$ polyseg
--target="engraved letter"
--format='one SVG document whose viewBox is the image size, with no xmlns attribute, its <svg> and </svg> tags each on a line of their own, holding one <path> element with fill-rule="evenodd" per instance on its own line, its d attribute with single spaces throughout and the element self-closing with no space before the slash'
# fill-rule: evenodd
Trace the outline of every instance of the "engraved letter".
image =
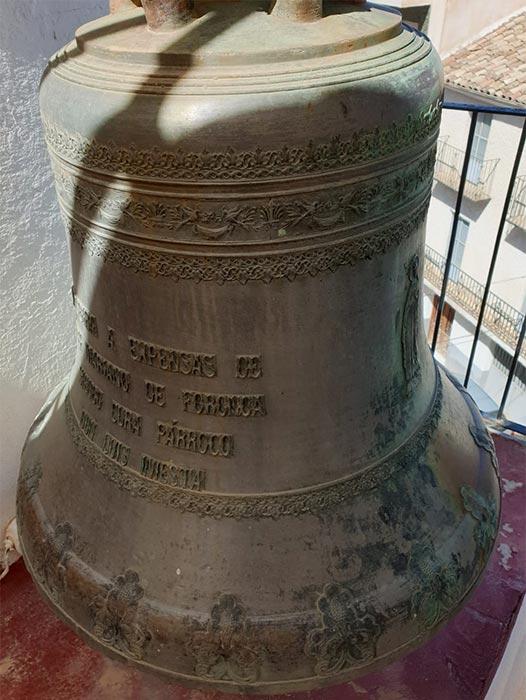
<svg viewBox="0 0 526 700">
<path fill-rule="evenodd" d="M 83 411 L 81 415 L 80 422 L 80 426 L 83 431 L 89 439 L 94 440 L 95 434 L 97 428 L 97 424 L 95 420 L 84 411 Z"/>
<path fill-rule="evenodd" d="M 146 398 L 149 403 L 154 403 L 160 406 L 165 406 L 166 402 L 166 388 L 164 385 L 160 385 L 150 381 L 145 381 Z"/>
<path fill-rule="evenodd" d="M 115 347 L 115 334 L 114 329 L 108 327 L 107 332 L 107 345 L 109 349 L 114 349 Z"/>
<path fill-rule="evenodd" d="M 262 359 L 260 355 L 241 355 L 236 357 L 236 376 L 240 378 L 258 378 L 262 376 Z"/>
</svg>

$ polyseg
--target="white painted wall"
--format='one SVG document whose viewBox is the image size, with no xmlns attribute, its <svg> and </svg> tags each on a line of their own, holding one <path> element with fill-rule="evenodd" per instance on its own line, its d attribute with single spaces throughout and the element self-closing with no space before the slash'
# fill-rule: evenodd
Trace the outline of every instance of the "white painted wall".
<svg viewBox="0 0 526 700">
<path fill-rule="evenodd" d="M 77 26 L 107 13 L 107 0 L 0 0 L 0 139 L 0 231 L 2 250 L 0 258 L 1 357 L 0 370 L 0 538 L 15 509 L 15 488 L 21 448 L 30 423 L 50 390 L 67 372 L 73 357 L 73 321 L 70 292 L 69 259 L 64 231 L 59 217 L 49 164 L 40 126 L 38 99 L 38 84 L 48 57 L 71 39 Z"/>
<path fill-rule="evenodd" d="M 498 23 L 504 18 L 524 8 L 525 4 L 524 0 L 391 0 L 385 3 L 401 9 L 429 5 L 431 9 L 427 33 L 442 57 L 460 46 L 472 40 L 491 26 Z"/>
</svg>

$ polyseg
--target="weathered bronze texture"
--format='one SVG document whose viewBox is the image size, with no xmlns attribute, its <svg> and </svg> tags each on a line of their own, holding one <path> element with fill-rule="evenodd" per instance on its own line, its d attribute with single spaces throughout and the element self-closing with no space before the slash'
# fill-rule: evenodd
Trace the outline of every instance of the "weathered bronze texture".
<svg viewBox="0 0 526 700">
<path fill-rule="evenodd" d="M 41 88 L 42 117 L 71 249 L 78 352 L 71 375 L 53 394 L 31 428 L 23 454 L 18 497 L 18 520 L 26 562 L 39 588 L 61 616 L 98 649 L 184 684 L 248 693 L 279 693 L 344 681 L 371 671 L 424 642 L 463 604 L 484 570 L 498 528 L 499 488 L 494 447 L 471 397 L 434 363 L 421 322 L 424 225 L 432 181 L 442 93 L 441 63 L 425 36 L 402 24 L 396 11 L 366 4 L 325 2 L 319 21 L 293 21 L 263 2 L 195 2 L 189 22 L 170 31 L 151 31 L 141 9 L 120 12 L 80 28 L 74 41 L 51 60 Z M 168 12 L 159 26 L 178 24 Z"/>
<path fill-rule="evenodd" d="M 151 31 L 166 32 L 174 30 L 190 20 L 191 0 L 142 0 L 147 26 Z"/>
<path fill-rule="evenodd" d="M 141 6 L 140 0 L 109 0 L 109 9 L 110 13 L 133 9 Z"/>
</svg>

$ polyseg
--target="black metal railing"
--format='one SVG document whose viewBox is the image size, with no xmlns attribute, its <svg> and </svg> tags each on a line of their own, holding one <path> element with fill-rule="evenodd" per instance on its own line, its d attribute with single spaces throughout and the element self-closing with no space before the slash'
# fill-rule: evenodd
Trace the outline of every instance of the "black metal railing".
<svg viewBox="0 0 526 700">
<path fill-rule="evenodd" d="M 526 109 L 445 102 L 444 109 L 465 111 L 471 114 L 470 125 L 461 167 L 451 233 L 446 256 L 442 264 L 435 256 L 426 267 L 431 273 L 436 275 L 433 281 L 440 290 L 437 305 L 431 344 L 431 351 L 435 354 L 446 296 L 454 296 L 455 290 L 459 289 L 459 279 L 464 280 L 467 291 L 458 292 L 477 320 L 471 349 L 463 384 L 467 389 L 482 328 L 486 325 L 498 298 L 490 290 L 496 263 L 506 223 L 509 219 L 512 209 L 510 205 L 516 191 L 517 177 L 526 139 Z M 466 190 L 472 159 L 472 149 L 478 115 L 482 113 L 511 116 L 522 118 L 522 129 L 503 205 L 485 285 L 475 286 L 467 282 L 468 277 L 452 264 L 452 260 L 462 203 Z M 499 318 L 512 342 L 505 341 L 513 347 L 513 354 L 496 418 L 504 428 L 508 428 L 526 435 L 526 426 L 506 419 L 504 415 L 507 400 L 520 357 L 523 353 L 524 338 L 526 333 L 526 315 L 520 314 L 522 320 L 518 329 L 515 316 L 508 317 L 504 306 Z M 490 325 L 488 329 L 499 335 Z M 505 305 L 514 312 L 513 306 Z"/>
<path fill-rule="evenodd" d="M 507 220 L 515 226 L 526 229 L 526 175 L 517 176 L 513 189 L 512 198 Z"/>
<path fill-rule="evenodd" d="M 473 201 L 482 201 L 490 199 L 494 173 L 500 159 L 483 160 L 471 155 L 469 161 L 464 190 L 464 195 Z M 458 190 L 460 184 L 462 167 L 465 155 L 464 151 L 451 145 L 444 139 L 438 139 L 437 157 L 434 175 L 437 180 L 454 190 Z"/>
</svg>

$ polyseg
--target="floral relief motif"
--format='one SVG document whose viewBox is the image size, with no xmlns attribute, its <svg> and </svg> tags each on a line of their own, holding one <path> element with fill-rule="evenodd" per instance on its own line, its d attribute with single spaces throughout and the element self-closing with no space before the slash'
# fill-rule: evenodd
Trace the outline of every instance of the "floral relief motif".
<svg viewBox="0 0 526 700">
<path fill-rule="evenodd" d="M 128 569 L 125 573 L 115 577 L 105 587 L 105 593 L 98 596 L 91 605 L 94 618 L 93 634 L 102 642 L 116 649 L 137 659 L 142 658 L 145 647 L 151 638 L 151 634 L 138 623 L 138 611 L 139 601 L 144 597 L 144 591 L 140 584 L 138 575 L 135 571 Z"/>
<path fill-rule="evenodd" d="M 252 628 L 245 610 L 232 594 L 222 594 L 212 608 L 210 618 L 206 624 L 189 629 L 187 649 L 195 661 L 195 672 L 198 676 L 218 680 L 227 680 L 243 683 L 255 682 L 259 678 L 261 665 L 265 657 L 265 651 L 256 630 Z"/>
<path fill-rule="evenodd" d="M 440 621 L 449 615 L 462 598 L 464 591 L 464 573 L 458 555 L 453 553 L 449 562 L 437 567 L 433 549 L 428 543 L 418 543 L 412 547 L 409 565 L 420 581 L 419 586 L 411 598 L 411 613 L 425 629 L 431 629 L 438 625 Z"/>
<path fill-rule="evenodd" d="M 260 666 L 264 653 L 256 633 L 251 628 L 244 609 L 233 595 L 223 594 L 212 608 L 210 619 L 205 626 L 193 631 L 188 646 L 195 659 L 195 670 L 198 675 L 216 679 L 227 679 L 239 682 L 251 682 L 257 680 Z"/>
<path fill-rule="evenodd" d="M 474 441 L 478 447 L 486 451 L 490 455 L 491 463 L 498 476 L 498 466 L 496 452 L 494 443 L 489 432 L 481 422 L 478 422 L 474 425 L 470 425 L 469 429 Z"/>
<path fill-rule="evenodd" d="M 306 275 L 314 276 L 322 272 L 333 272 L 343 265 L 354 265 L 361 261 L 373 259 L 410 237 L 424 221 L 429 200 L 427 195 L 422 203 L 396 223 L 349 237 L 345 241 L 302 249 L 255 256 L 208 256 L 185 254 L 154 248 L 146 248 L 99 236 L 93 231 L 70 220 L 63 214 L 67 231 L 72 240 L 90 255 L 99 257 L 105 262 L 119 265 L 134 272 L 147 274 L 152 277 L 165 277 L 176 281 L 187 279 L 197 282 L 208 281 L 219 283 L 234 282 L 245 284 L 252 280 L 268 283 L 275 279 L 285 279 L 289 281 Z"/>
<path fill-rule="evenodd" d="M 72 555 L 76 540 L 72 526 L 69 522 L 61 521 L 53 528 L 48 537 L 42 541 L 38 554 L 34 559 L 35 572 L 44 585 L 47 591 L 54 597 L 65 588 L 65 575 L 68 562 Z"/>
<path fill-rule="evenodd" d="M 321 618 L 322 625 L 308 634 L 305 650 L 306 654 L 316 659 L 315 671 L 319 676 L 335 674 L 373 659 L 376 655 L 376 644 L 385 627 L 386 619 L 371 606 L 358 601 L 352 590 L 344 584 L 331 583 L 326 585 L 318 601 L 318 608 Z"/>
<path fill-rule="evenodd" d="M 497 534 L 498 522 L 497 505 L 495 501 L 492 497 L 486 498 L 473 489 L 471 486 L 463 485 L 460 489 L 465 510 L 475 519 L 476 523 L 474 530 L 474 537 L 477 549 L 480 566 L 484 565 L 490 553 Z"/>
<path fill-rule="evenodd" d="M 418 336 L 419 314 L 419 259 L 418 255 L 414 255 L 409 262 L 406 269 L 407 277 L 407 288 L 402 320 L 402 357 L 404 373 L 408 388 L 413 385 L 420 373 L 420 365 L 418 355 Z"/>
</svg>

